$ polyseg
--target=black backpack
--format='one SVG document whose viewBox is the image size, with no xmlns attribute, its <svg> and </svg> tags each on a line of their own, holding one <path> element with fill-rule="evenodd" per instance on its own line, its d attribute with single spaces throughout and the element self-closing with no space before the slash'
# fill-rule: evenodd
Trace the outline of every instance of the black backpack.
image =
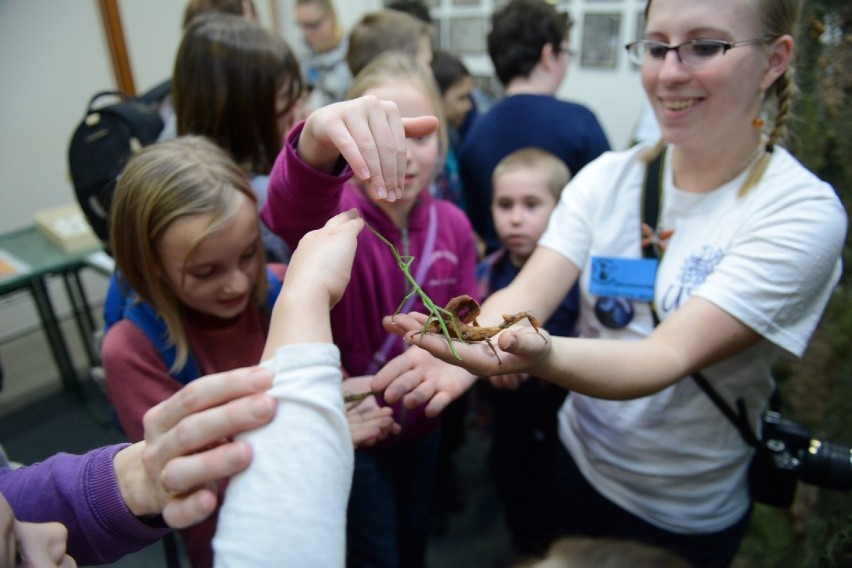
<svg viewBox="0 0 852 568">
<path fill-rule="evenodd" d="M 167 80 L 136 98 L 117 91 L 103 91 L 94 95 L 87 106 L 85 116 L 73 133 L 68 150 L 68 162 L 71 177 L 77 199 L 89 223 L 107 251 L 109 251 L 109 213 L 116 181 L 132 153 L 156 141 L 165 126 L 159 112 L 160 103 L 170 93 L 171 81 Z M 106 99 L 112 100 L 112 104 L 103 104 Z"/>
</svg>

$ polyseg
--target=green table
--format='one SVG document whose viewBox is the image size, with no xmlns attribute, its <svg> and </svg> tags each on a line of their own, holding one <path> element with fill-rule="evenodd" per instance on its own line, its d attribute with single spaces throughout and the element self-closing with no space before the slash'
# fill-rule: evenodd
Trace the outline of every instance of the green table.
<svg viewBox="0 0 852 568">
<path fill-rule="evenodd" d="M 75 369 L 46 284 L 47 277 L 60 276 L 63 280 L 79 332 L 91 366 L 97 366 L 99 359 L 93 340 L 94 324 L 88 299 L 79 276 L 81 270 L 89 266 L 87 259 L 91 254 L 101 249 L 97 248 L 76 253 L 66 253 L 42 235 L 35 227 L 30 227 L 0 235 L 0 250 L 28 265 L 16 274 L 0 276 L 0 296 L 28 289 L 35 304 L 53 356 L 65 388 L 83 399 L 84 393 L 80 379 Z"/>
</svg>

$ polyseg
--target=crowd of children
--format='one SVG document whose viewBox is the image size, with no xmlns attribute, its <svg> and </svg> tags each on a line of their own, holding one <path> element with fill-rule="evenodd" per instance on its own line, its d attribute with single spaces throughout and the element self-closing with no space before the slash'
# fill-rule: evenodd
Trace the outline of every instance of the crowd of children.
<svg viewBox="0 0 852 568">
<path fill-rule="evenodd" d="M 432 49 L 431 25 L 394 9 L 367 14 L 346 35 L 330 1 L 298 0 L 295 14 L 307 45 L 300 52 L 259 25 L 251 2 L 187 20 L 172 80 L 177 135 L 136 152 L 118 181 L 111 211 L 111 250 L 117 264 L 102 354 L 109 397 L 130 443 L 79 457 L 64 456 L 18 471 L 0 469 L 0 516 L 23 550 L 1 552 L 68 566 L 65 550 L 82 562 L 106 562 L 179 528 L 192 567 L 287 565 L 424 568 L 446 451 L 465 420 L 442 421 L 443 411 L 470 395 L 490 411 L 491 472 L 517 556 L 549 558 L 531 566 L 576 566 L 614 556 L 641 558 L 646 566 L 728 566 L 746 532 L 752 504 L 744 479 L 752 451 L 690 377 L 701 371 L 730 400 L 741 398 L 756 421 L 773 390 L 769 364 L 783 351 L 801 355 L 839 276 L 847 218 L 831 187 L 814 177 L 780 146 L 789 105 L 795 1 L 732 0 L 720 7 L 696 0 L 649 0 L 645 38 L 629 44 L 663 139 L 613 153 L 592 111 L 554 96 L 568 69 L 570 21 L 543 0 L 512 0 L 495 12 L 487 46 L 507 96 L 467 128 L 474 80 L 457 56 Z M 463 294 L 484 303 L 475 325 L 498 325 L 502 314 L 530 312 L 544 328 L 511 327 L 487 344 L 454 342 L 423 332 L 427 311 Z M 647 168 L 659 159 L 659 224 L 642 225 Z M 48 482 L 59 488 L 46 498 L 66 505 L 27 503 L 29 489 Z M 605 297 L 627 306 L 621 322 L 601 314 Z M 47 524 L 41 541 L 25 522 L 63 521 L 67 536 Z M 762 106 L 771 99 L 778 110 L 764 133 Z M 59 482 L 85 468 L 86 487 Z M 568 535 L 616 540 L 559 539 Z M 653 262 L 651 276 L 636 263 Z"/>
</svg>

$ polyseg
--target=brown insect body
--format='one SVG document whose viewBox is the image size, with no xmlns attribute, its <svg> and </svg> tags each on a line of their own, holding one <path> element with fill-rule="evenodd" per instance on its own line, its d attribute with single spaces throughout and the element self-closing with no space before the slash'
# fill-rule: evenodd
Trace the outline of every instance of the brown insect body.
<svg viewBox="0 0 852 568">
<path fill-rule="evenodd" d="M 540 324 L 536 317 L 530 312 L 522 312 L 515 314 L 503 314 L 503 322 L 495 326 L 483 327 L 478 324 L 477 318 L 481 311 L 478 302 L 468 295 L 461 295 L 451 299 L 441 313 L 442 319 L 451 337 L 466 343 L 485 341 L 498 359 L 498 364 L 502 364 L 495 348 L 490 339 L 503 330 L 525 319 L 528 320 L 537 333 L 546 341 L 545 337 L 539 332 Z M 434 317 L 430 317 L 424 328 L 424 332 L 437 333 L 443 333 L 441 323 Z"/>
</svg>

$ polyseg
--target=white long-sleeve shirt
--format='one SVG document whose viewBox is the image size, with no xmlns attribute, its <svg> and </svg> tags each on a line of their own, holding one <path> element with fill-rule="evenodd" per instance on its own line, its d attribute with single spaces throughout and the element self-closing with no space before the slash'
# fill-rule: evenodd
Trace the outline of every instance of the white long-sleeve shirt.
<svg viewBox="0 0 852 568">
<path fill-rule="evenodd" d="M 280 347 L 272 360 L 262 363 L 275 374 L 270 394 L 278 399 L 279 406 L 275 419 L 266 426 L 243 435 L 253 448 L 253 459 L 249 469 L 231 479 L 219 518 L 218 527 L 213 543 L 216 567 L 308 566 L 341 567 L 345 564 L 346 510 L 353 471 L 354 453 L 342 398 L 339 349 L 331 344 L 297 344 Z"/>
</svg>

